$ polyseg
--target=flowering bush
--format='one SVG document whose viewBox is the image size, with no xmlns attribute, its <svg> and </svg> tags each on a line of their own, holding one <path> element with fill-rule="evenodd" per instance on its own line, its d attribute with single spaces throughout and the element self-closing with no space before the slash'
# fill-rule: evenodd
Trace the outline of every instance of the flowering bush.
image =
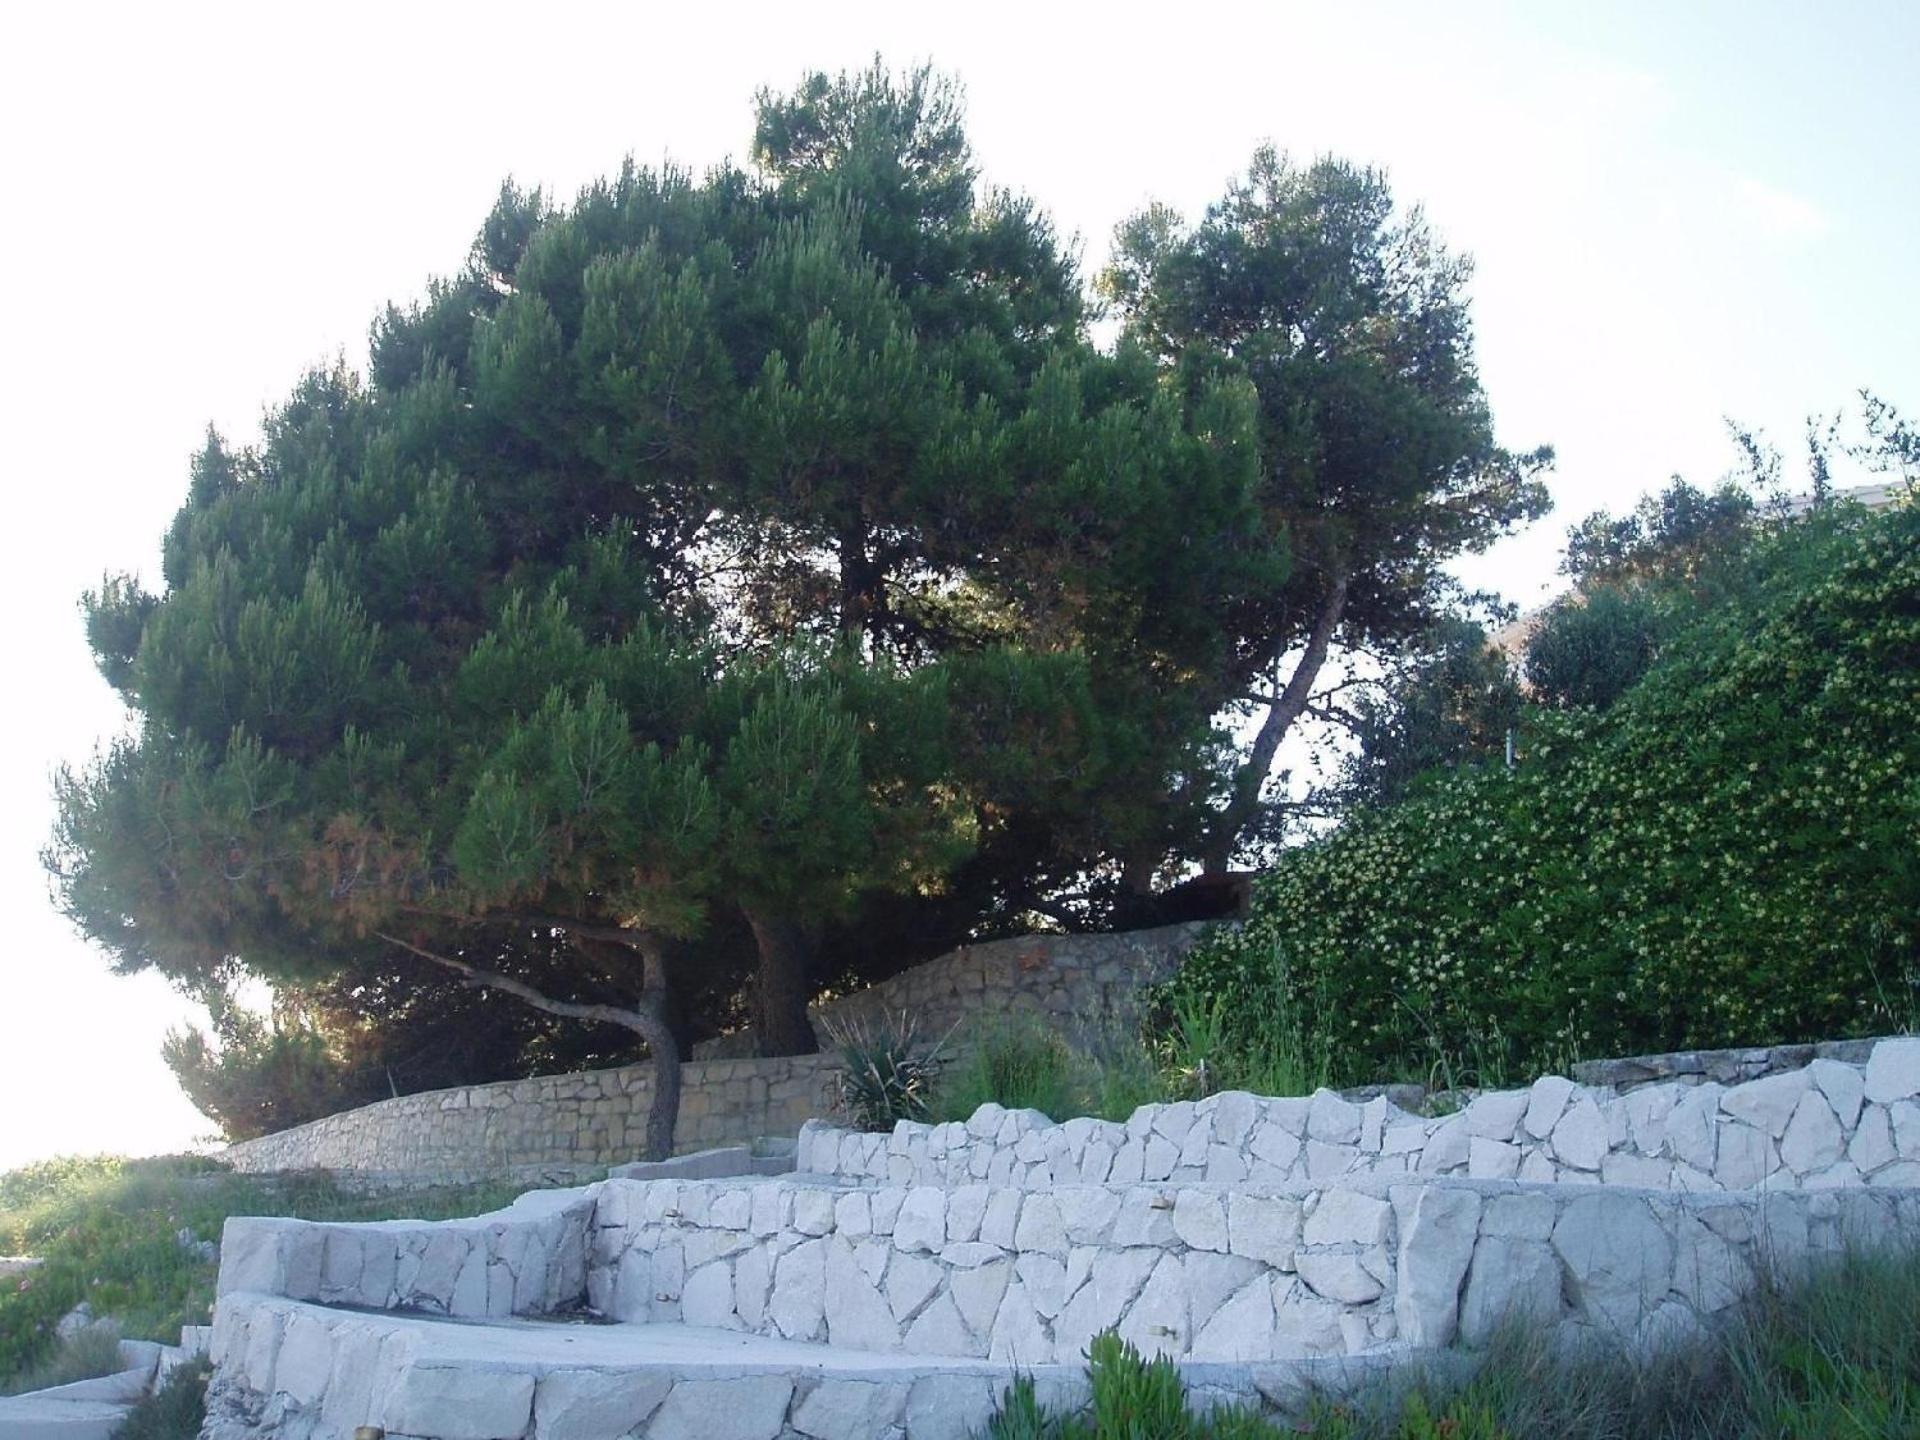
<svg viewBox="0 0 1920 1440">
<path fill-rule="evenodd" d="M 1257 887 L 1252 917 L 1240 929 L 1215 932 L 1185 964 L 1174 992 L 1226 998 L 1226 1012 L 1256 1013 L 1264 986 L 1289 986 L 1294 1007 L 1311 1007 L 1345 1081 L 1420 1077 L 1439 1058 L 1525 1074 L 1578 1056 L 1799 1040 L 1912 1026 L 1920 1007 L 1920 511 L 1912 502 L 1876 516 L 1838 508 L 1753 539 L 1742 584 L 1681 626 L 1648 674 L 1608 710 L 1532 711 L 1525 720 L 1517 769 L 1493 763 L 1433 776 L 1397 804 L 1358 810 L 1326 838 L 1287 853 Z"/>
</svg>

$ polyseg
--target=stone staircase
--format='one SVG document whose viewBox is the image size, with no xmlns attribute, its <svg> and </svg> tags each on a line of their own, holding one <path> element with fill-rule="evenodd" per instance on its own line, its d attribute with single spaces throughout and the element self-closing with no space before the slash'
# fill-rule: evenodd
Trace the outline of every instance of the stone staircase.
<svg viewBox="0 0 1920 1440">
<path fill-rule="evenodd" d="M 136 1404 L 161 1384 L 175 1367 L 207 1351 L 211 1327 L 185 1326 L 178 1347 L 138 1341 L 120 1341 L 120 1353 L 124 1368 L 112 1374 L 0 1399 L 0 1440 L 107 1440 L 118 1430 Z"/>
<path fill-rule="evenodd" d="M 343 1225 L 264 1219 L 230 1221 L 224 1241 L 207 1440 L 346 1438 L 371 1425 L 393 1440 L 597 1440 L 697 1436 L 702 1440 L 940 1440 L 979 1432 L 1014 1373 L 1028 1373 L 1053 1403 L 1079 1403 L 1086 1342 L 1108 1328 L 1181 1367 L 1196 1403 L 1296 1404 L 1303 1383 L 1339 1389 L 1405 1357 L 1480 1340 L 1505 1317 L 1652 1346 L 1710 1323 L 1765 1275 L 1853 1247 L 1920 1240 L 1920 1039 L 1889 1039 L 1855 1062 L 1827 1057 L 1731 1086 L 1675 1079 L 1620 1093 L 1552 1077 L 1433 1118 L 1325 1092 L 1293 1101 L 1232 1094 L 1139 1110 L 1127 1122 L 1067 1121 L 985 1106 L 966 1122 L 866 1135 L 809 1125 L 785 1174 L 745 1174 L 746 1162 L 698 1156 L 574 1190 L 534 1192 L 497 1214 L 459 1221 Z"/>
</svg>

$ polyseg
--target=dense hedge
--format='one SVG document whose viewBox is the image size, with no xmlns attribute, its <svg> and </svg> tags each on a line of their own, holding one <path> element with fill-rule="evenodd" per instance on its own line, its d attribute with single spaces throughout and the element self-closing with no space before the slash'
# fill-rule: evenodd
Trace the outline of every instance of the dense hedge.
<svg viewBox="0 0 1920 1440">
<path fill-rule="evenodd" d="M 1592 1055 L 1808 1039 L 1913 1025 L 1920 1002 L 1920 531 L 1920 508 L 1910 503 L 1874 517 L 1843 508 L 1761 534 L 1741 559 L 1741 578 L 1664 644 L 1658 663 L 1610 709 L 1529 713 L 1517 769 L 1494 763 L 1434 775 L 1398 804 L 1360 810 L 1324 839 L 1289 852 L 1257 888 L 1253 916 L 1240 931 L 1214 934 L 1186 963 L 1177 989 L 1224 998 L 1229 1015 L 1279 991 L 1331 1037 L 1344 1078 L 1357 1081 L 1427 1069 L 1440 1059 L 1494 1080 Z"/>
</svg>

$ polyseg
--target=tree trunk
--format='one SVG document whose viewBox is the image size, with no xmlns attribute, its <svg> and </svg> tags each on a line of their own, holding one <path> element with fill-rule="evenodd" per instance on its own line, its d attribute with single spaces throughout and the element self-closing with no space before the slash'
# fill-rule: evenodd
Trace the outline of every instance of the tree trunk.
<svg viewBox="0 0 1920 1440">
<path fill-rule="evenodd" d="M 672 1157 L 682 1090 L 682 1063 L 678 1042 L 667 1019 L 667 992 L 663 959 L 657 942 L 649 940 L 639 947 L 646 973 L 646 988 L 635 1012 L 636 1022 L 632 1027 L 646 1043 L 653 1063 L 654 1081 L 646 1123 L 644 1160 L 662 1160 Z"/>
<path fill-rule="evenodd" d="M 1336 575 L 1310 632 L 1305 649 L 1283 691 L 1272 700 L 1247 759 L 1236 772 L 1229 801 L 1216 818 L 1202 853 L 1203 873 L 1217 877 L 1226 874 L 1241 834 L 1259 809 L 1262 792 L 1281 742 L 1309 703 L 1313 685 L 1325 661 L 1331 639 L 1343 615 L 1348 592 L 1348 580 L 1344 574 Z"/>
<path fill-rule="evenodd" d="M 623 948 L 641 957 L 645 982 L 637 1008 L 557 1000 L 518 978 L 485 969 L 376 930 L 374 937 L 461 975 L 471 985 L 511 994 L 534 1008 L 557 1016 L 617 1025 L 632 1031 L 647 1045 L 654 1068 L 654 1082 L 645 1131 L 645 1160 L 662 1160 L 671 1157 L 682 1088 L 680 1051 L 666 1017 L 667 992 L 663 957 L 657 937 L 638 932 L 615 931 L 558 917 L 540 922 L 565 933 L 588 960 L 598 960 L 589 946 L 593 939 Z"/>
<path fill-rule="evenodd" d="M 808 948 L 802 928 L 786 918 L 748 909 L 746 916 L 755 936 L 758 958 L 750 1009 L 757 1055 L 768 1057 L 815 1053 L 818 1047 L 807 1011 L 808 1001 L 807 968 Z"/>
</svg>

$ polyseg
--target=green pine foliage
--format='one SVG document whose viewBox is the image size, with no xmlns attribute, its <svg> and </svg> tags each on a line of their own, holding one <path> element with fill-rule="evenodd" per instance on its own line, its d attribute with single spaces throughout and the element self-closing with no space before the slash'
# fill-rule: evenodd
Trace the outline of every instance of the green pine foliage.
<svg viewBox="0 0 1920 1440">
<path fill-rule="evenodd" d="M 1539 1073 L 1578 1057 L 1812 1039 L 1912 1027 L 1920 1017 L 1920 537 L 1920 508 L 1911 504 L 1874 516 L 1834 508 L 1758 536 L 1744 556 L 1742 581 L 1669 638 L 1656 665 L 1608 709 L 1535 709 L 1522 725 L 1517 768 L 1491 760 L 1431 777 L 1400 802 L 1359 810 L 1325 838 L 1287 853 L 1257 887 L 1253 916 L 1241 929 L 1216 932 L 1187 962 L 1173 990 L 1248 1015 L 1275 1001 L 1312 1017 L 1342 1082 L 1427 1078 L 1437 1063 L 1468 1079 Z"/>
<path fill-rule="evenodd" d="M 765 1054 L 812 1049 L 808 1000 L 1046 913 L 1071 928 L 1153 919 L 1156 885 L 1195 860 L 1219 871 L 1285 823 L 1266 780 L 1331 648 L 1404 653 L 1454 600 L 1445 561 L 1486 545 L 1544 506 L 1544 454 L 1500 447 L 1473 359 L 1466 263 L 1393 198 L 1383 176 L 1329 159 L 1300 167 L 1268 148 L 1190 228 L 1158 208 L 1126 226 L 1102 288 L 1122 323 L 1111 345 L 1097 343 L 1074 254 L 1036 203 L 984 184 L 968 146 L 958 85 L 924 68 L 895 76 L 878 65 L 757 97 L 750 165 L 695 174 L 628 164 L 566 202 L 505 185 L 459 270 L 376 320 L 366 375 L 341 364 L 303 378 L 244 449 L 209 435 L 163 545 L 159 588 L 110 575 L 85 603 L 89 644 L 135 716 L 130 734 L 58 783 L 60 822 L 47 858 L 68 915 L 125 970 L 152 969 L 206 994 L 249 974 L 314 991 L 424 963 L 578 1024 L 619 1028 L 665 1066 L 698 1034 L 747 1021 Z M 662 1082 L 648 1145 L 665 1146 L 674 1097 Z"/>
<path fill-rule="evenodd" d="M 950 930 L 1098 860 L 1107 835 L 1139 830 L 1132 796 L 1203 757 L 1207 720 L 1163 681 L 1167 662 L 1217 607 L 1285 572 L 1286 542 L 1257 505 L 1258 431 L 1246 379 L 1227 374 L 1176 387 L 1140 354 L 1103 355 L 1085 337 L 1073 266 L 1037 210 L 978 186 L 952 86 L 923 70 L 897 79 L 878 69 L 761 98 L 754 173 L 623 170 L 562 207 L 508 186 L 461 273 L 376 325 L 369 378 L 340 367 L 307 376 L 244 452 L 210 436 L 164 546 L 161 593 L 112 576 L 86 602 L 100 668 L 134 707 L 137 731 L 58 783 L 61 823 L 49 856 L 68 914 L 120 964 L 211 990 L 240 970 L 317 985 L 380 954 L 443 958 L 632 1028 L 661 1053 L 669 997 L 746 988 L 763 1049 L 811 1049 L 804 1005 L 828 974 L 818 938 L 877 894 L 938 898 L 962 863 L 980 854 Z M 751 932 L 757 960 L 699 946 L 718 913 Z M 1192 556 L 1160 563 L 1175 527 Z"/>
</svg>

